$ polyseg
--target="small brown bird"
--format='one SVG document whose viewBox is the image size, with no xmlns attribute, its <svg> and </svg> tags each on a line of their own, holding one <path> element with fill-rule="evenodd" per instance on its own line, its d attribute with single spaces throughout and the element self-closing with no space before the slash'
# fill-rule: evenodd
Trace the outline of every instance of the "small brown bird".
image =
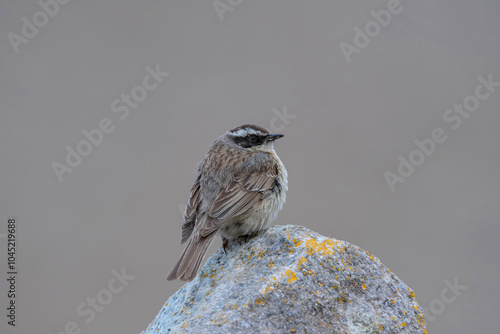
<svg viewBox="0 0 500 334">
<path fill-rule="evenodd" d="M 190 197 L 186 207 L 183 219 L 181 243 L 189 241 L 180 258 L 168 275 L 167 280 L 180 279 L 186 281 L 192 280 L 196 275 L 204 255 L 217 232 L 222 236 L 224 250 L 229 242 L 242 236 L 249 237 L 267 229 L 283 206 L 287 189 L 287 171 L 274 150 L 273 141 L 284 136 L 280 134 L 271 134 L 263 128 L 255 125 L 245 124 L 228 131 L 223 135 L 217 138 L 197 168 L 198 176 L 190 192 Z"/>
</svg>

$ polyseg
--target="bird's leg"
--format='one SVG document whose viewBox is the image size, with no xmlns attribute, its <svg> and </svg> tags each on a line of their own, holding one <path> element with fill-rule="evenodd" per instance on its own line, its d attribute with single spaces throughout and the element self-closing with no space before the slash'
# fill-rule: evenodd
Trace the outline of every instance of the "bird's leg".
<svg viewBox="0 0 500 334">
<path fill-rule="evenodd" d="M 240 236 L 244 238 L 246 244 L 248 241 L 248 240 L 253 238 L 260 234 L 260 232 L 251 232 L 253 233 L 242 235 L 244 236 Z"/>
<path fill-rule="evenodd" d="M 225 254 L 227 254 L 226 248 L 227 248 L 229 243 L 227 238 L 222 237 L 224 238 L 222 238 L 223 245 L 223 249 Z"/>
</svg>

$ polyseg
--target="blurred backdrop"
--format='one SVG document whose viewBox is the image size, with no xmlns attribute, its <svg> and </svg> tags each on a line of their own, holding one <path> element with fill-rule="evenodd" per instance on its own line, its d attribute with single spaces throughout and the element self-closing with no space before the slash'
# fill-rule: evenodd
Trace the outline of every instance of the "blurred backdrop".
<svg viewBox="0 0 500 334">
<path fill-rule="evenodd" d="M 183 284 L 164 279 L 184 247 L 179 244 L 183 206 L 195 177 L 194 169 L 216 137 L 239 124 L 254 123 L 286 135 L 274 146 L 289 172 L 288 200 L 275 224 L 300 224 L 327 236 L 348 241 L 375 254 L 413 290 L 425 311 L 429 333 L 496 333 L 499 265 L 500 169 L 500 73 L 499 58 L 500 4 L 497 0 L 273 1 L 224 0 L 208 1 L 107 1 L 103 3 L 61 0 L 0 2 L 0 213 L 1 333 L 140 333 L 154 318 L 165 301 Z M 16 218 L 16 327 L 8 326 L 7 219 Z M 209 253 L 221 246 L 218 237 Z"/>
</svg>

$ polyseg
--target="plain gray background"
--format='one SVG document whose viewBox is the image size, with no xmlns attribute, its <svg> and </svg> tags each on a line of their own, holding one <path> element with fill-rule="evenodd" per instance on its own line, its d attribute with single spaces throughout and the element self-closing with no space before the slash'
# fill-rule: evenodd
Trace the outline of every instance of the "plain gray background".
<svg viewBox="0 0 500 334">
<path fill-rule="evenodd" d="M 60 333 L 73 320 L 84 333 L 139 333 L 152 321 L 165 302 L 182 284 L 164 279 L 183 249 L 180 242 L 181 207 L 195 178 L 194 169 L 216 137 L 233 127 L 248 122 L 279 129 L 286 136 L 274 146 L 289 172 L 287 203 L 275 223 L 303 225 L 324 235 L 346 240 L 373 253 L 415 291 L 419 304 L 427 310 L 428 333 L 494 333 L 498 332 L 500 200 L 500 86 L 456 129 L 442 119 L 447 110 L 475 93 L 479 75 L 500 82 L 499 0 L 401 0 L 399 15 L 392 15 L 391 22 L 347 61 L 340 47 L 342 42 L 354 45 L 355 29 L 375 20 L 369 11 L 387 9 L 388 1 L 245 1 L 222 14 L 222 21 L 211 1 L 73 1 L 60 6 L 57 13 L 15 52 L 8 33 L 22 36 L 23 18 L 43 20 L 37 1 L 1 1 L 0 6 L 0 150 L 1 162 L 0 233 L 6 233 L 8 216 L 18 219 L 18 308 L 16 329 L 6 325 L 5 310 L 0 314 L 2 333 Z M 387 171 L 397 173 L 399 154 L 407 159 L 417 147 L 414 141 L 429 138 L 435 128 L 442 128 L 448 138 L 402 183 L 397 184 L 393 193 L 383 175 Z M 115 127 L 60 183 L 51 163 L 65 163 L 67 144 L 74 149 L 85 138 L 81 131 L 94 129 L 107 117 Z M 110 105 L 142 83 L 148 67 L 170 73 L 123 121 Z M 123 270 L 135 278 L 90 320 L 75 310 L 89 298 L 104 297 L 113 272 Z M 6 241 L 2 235 L 0 265 L 1 309 L 6 310 Z M 457 296 L 445 288 L 455 280 L 468 287 Z M 276 116 L 285 110 L 290 116 L 284 121 Z M 209 253 L 221 245 L 218 237 Z"/>
</svg>

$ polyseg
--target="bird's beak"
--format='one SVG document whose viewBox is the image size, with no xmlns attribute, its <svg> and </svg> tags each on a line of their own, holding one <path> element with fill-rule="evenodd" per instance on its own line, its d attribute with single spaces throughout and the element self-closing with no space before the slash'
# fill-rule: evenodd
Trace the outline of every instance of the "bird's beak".
<svg viewBox="0 0 500 334">
<path fill-rule="evenodd" d="M 269 134 L 266 139 L 266 142 L 271 142 L 284 136 L 283 134 Z"/>
</svg>

